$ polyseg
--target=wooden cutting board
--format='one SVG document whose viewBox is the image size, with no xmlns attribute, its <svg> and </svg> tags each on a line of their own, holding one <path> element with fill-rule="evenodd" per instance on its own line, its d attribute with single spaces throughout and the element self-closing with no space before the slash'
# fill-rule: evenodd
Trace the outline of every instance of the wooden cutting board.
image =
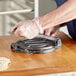
<svg viewBox="0 0 76 76">
<path fill-rule="evenodd" d="M 1 36 L 0 39 L 0 57 L 6 57 L 10 59 L 11 60 L 11 64 L 10 64 L 8 69 L 2 72 L 0 72 L 0 76 L 26 76 L 33 75 L 44 74 L 55 73 L 68 72 L 72 72 L 76 71 L 76 41 L 74 41 L 66 36 L 64 33 L 58 33 L 58 37 L 60 37 L 62 41 L 62 47 L 58 49 L 53 52 L 46 54 L 31 54 L 19 53 L 12 52 L 10 48 L 11 43 L 15 42 L 20 39 L 14 36 Z"/>
</svg>

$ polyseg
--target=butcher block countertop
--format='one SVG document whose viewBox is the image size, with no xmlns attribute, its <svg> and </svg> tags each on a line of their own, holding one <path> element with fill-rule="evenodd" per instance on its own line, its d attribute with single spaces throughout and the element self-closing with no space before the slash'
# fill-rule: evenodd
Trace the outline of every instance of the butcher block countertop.
<svg viewBox="0 0 76 76">
<path fill-rule="evenodd" d="M 11 43 L 15 42 L 20 39 L 14 36 L 0 36 L 0 57 L 6 57 L 10 59 L 11 60 L 11 64 L 9 64 L 9 68 L 7 70 L 0 72 L 0 76 L 26 76 L 46 74 L 53 74 L 58 73 L 71 72 L 75 72 L 76 70 L 76 41 L 73 40 L 69 38 L 63 33 L 58 33 L 58 37 L 61 38 L 62 42 L 62 47 L 58 49 L 57 49 L 53 52 L 46 54 L 32 54 L 18 53 L 12 52 L 10 48 Z"/>
</svg>

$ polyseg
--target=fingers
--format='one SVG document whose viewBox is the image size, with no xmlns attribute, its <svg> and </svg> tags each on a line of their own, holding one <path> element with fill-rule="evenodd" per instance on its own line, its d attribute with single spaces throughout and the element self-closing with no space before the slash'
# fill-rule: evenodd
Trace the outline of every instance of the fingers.
<svg viewBox="0 0 76 76">
<path fill-rule="evenodd" d="M 55 37 L 57 33 L 55 29 L 51 28 L 50 29 L 46 29 L 44 32 L 44 35 L 52 36 Z"/>
<path fill-rule="evenodd" d="M 53 29 L 47 29 L 44 31 L 44 35 L 46 35 L 50 36 L 50 34 L 52 30 Z"/>
<path fill-rule="evenodd" d="M 15 32 L 15 31 L 19 26 L 20 25 L 15 25 L 17 26 L 14 26 L 10 32 Z"/>
<path fill-rule="evenodd" d="M 22 26 L 21 26 L 17 27 L 17 28 L 14 32 L 15 35 L 19 37 L 22 37 L 27 38 L 27 32 L 25 30 Z"/>
<path fill-rule="evenodd" d="M 21 32 L 18 27 L 14 32 L 15 35 L 19 37 L 21 37 Z"/>
<path fill-rule="evenodd" d="M 30 20 L 31 21 L 27 21 L 26 23 L 26 21 L 19 24 L 14 27 L 13 26 L 12 33 L 13 31 L 15 35 L 21 37 L 28 38 L 26 39 L 31 39 L 38 35 L 39 33 L 39 31 L 37 27 L 35 22 Z"/>
<path fill-rule="evenodd" d="M 21 26 L 23 22 L 22 20 L 21 22 L 20 22 L 16 25 L 14 26 L 10 32 L 15 32 L 17 28 Z"/>
<path fill-rule="evenodd" d="M 55 32 L 50 36 L 55 37 L 57 36 L 57 32 Z"/>
</svg>

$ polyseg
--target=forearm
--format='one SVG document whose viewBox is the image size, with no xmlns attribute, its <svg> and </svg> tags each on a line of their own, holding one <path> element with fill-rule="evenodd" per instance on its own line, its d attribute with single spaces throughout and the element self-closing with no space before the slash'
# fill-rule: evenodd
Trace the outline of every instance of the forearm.
<svg viewBox="0 0 76 76">
<path fill-rule="evenodd" d="M 67 22 L 76 18 L 76 0 L 69 0 L 66 2 L 61 6 L 55 10 L 51 12 L 40 18 L 41 23 L 44 29 L 45 28 L 49 28 L 50 26 L 54 26 Z"/>
</svg>

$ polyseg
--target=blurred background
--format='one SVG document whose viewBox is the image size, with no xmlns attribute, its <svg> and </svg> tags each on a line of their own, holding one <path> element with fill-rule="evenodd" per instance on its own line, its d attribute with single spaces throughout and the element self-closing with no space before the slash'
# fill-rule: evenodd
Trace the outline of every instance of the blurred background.
<svg viewBox="0 0 76 76">
<path fill-rule="evenodd" d="M 11 35 L 10 31 L 12 27 L 18 23 L 19 21 L 23 20 L 27 20 L 32 19 L 36 17 L 44 15 L 49 12 L 57 8 L 55 1 L 56 0 L 0 0 L 0 36 L 5 35 Z M 63 32 L 65 30 L 66 33 L 66 29 L 64 27 Z"/>
<path fill-rule="evenodd" d="M 20 21 L 23 20 L 27 20 L 32 19 L 36 17 L 41 16 L 49 12 L 50 11 L 51 11 L 56 8 L 56 4 L 54 0 L 0 0 L 0 36 L 3 35 L 10 35 L 10 32 L 9 32 L 12 27 Z"/>
</svg>

